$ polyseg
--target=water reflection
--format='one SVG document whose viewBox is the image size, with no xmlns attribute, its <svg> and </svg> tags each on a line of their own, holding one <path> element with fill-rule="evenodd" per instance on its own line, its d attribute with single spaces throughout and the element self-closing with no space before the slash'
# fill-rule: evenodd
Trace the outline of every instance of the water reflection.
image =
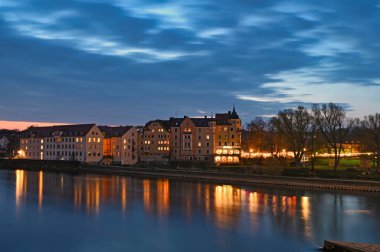
<svg viewBox="0 0 380 252">
<path fill-rule="evenodd" d="M 38 204 L 40 211 L 42 207 L 43 197 L 43 171 L 39 171 L 39 179 L 38 196 Z"/>
<path fill-rule="evenodd" d="M 28 172 L 21 170 L 17 170 L 8 178 L 15 182 L 15 202 L 17 211 L 27 204 L 35 204 L 39 210 L 48 205 L 64 203 L 68 207 L 72 206 L 75 211 L 91 215 L 100 215 L 108 206 L 117 209 L 123 214 L 134 208 L 142 207 L 146 214 L 161 218 L 181 214 L 187 219 L 198 217 L 205 218 L 205 222 L 221 230 L 237 230 L 243 226 L 247 226 L 247 232 L 253 233 L 262 232 L 267 229 L 275 230 L 286 234 L 290 233 L 299 235 L 302 239 L 309 240 L 315 237 L 322 240 L 326 238 L 321 235 L 331 229 L 336 235 L 340 233 L 351 216 L 360 214 L 371 217 L 371 214 L 380 213 L 378 204 L 376 209 L 367 210 L 372 203 L 348 196 L 337 195 L 329 193 L 325 195 L 317 194 L 312 197 L 304 192 L 269 188 L 255 189 L 240 188 L 234 186 L 184 182 L 165 179 L 143 179 L 114 176 L 94 176 L 90 175 L 76 176 L 39 172 Z M 320 216 L 327 209 L 334 214 Z"/>
</svg>

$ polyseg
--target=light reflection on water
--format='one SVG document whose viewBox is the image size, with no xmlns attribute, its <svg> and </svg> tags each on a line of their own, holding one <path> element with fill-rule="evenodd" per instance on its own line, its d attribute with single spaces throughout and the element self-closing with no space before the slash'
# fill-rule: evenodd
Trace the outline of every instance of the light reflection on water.
<svg viewBox="0 0 380 252">
<path fill-rule="evenodd" d="M 161 238 L 157 242 L 166 246 L 164 251 L 177 251 L 169 247 L 177 233 L 181 233 L 189 238 L 202 234 L 203 244 L 187 246 L 185 241 L 183 251 L 192 251 L 192 246 L 196 246 L 205 251 L 220 245 L 219 251 L 232 251 L 236 249 L 249 251 L 251 247 L 246 244 L 255 243 L 257 251 L 269 251 L 273 248 L 280 248 L 284 251 L 291 251 L 295 248 L 312 249 L 326 239 L 353 240 L 367 242 L 380 242 L 380 239 L 373 234 L 380 233 L 380 204 L 378 196 L 339 194 L 324 192 L 310 192 L 302 190 L 289 190 L 269 188 L 244 188 L 236 186 L 186 182 L 163 179 L 143 179 L 127 177 L 86 175 L 78 176 L 18 170 L 13 172 L 1 170 L 1 182 L 7 181 L 14 191 L 15 212 L 19 215 L 33 215 L 33 208 L 37 207 L 40 218 L 51 218 L 50 211 L 65 210 L 55 217 L 66 216 L 69 220 L 73 214 L 77 214 L 88 225 L 94 225 L 106 232 L 107 221 L 102 224 L 96 223 L 98 217 L 107 216 L 113 224 L 114 232 L 134 232 L 140 233 L 159 232 L 151 229 L 165 229 L 161 235 L 165 232 L 174 236 Z M 124 214 L 128 221 L 135 220 L 137 226 L 120 226 L 121 220 L 117 212 Z M 12 201 L 12 197 L 2 197 L 2 201 Z M 135 244 L 134 248 L 136 252 L 141 249 L 139 244 Z M 76 228 L 75 223 L 70 224 L 64 223 L 72 228 Z M 146 223 L 151 218 L 158 223 Z M 268 244 L 273 238 L 278 244 Z M 121 248 L 129 244 L 120 243 Z M 180 230 L 184 226 L 189 230 Z M 10 225 L 15 225 L 10 219 Z M 0 232 L 7 232 L 1 228 Z"/>
</svg>

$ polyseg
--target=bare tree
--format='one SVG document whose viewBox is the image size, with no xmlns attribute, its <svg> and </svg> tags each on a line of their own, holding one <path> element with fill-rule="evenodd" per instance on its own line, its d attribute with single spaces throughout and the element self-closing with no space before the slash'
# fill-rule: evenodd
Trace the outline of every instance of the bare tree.
<svg viewBox="0 0 380 252">
<path fill-rule="evenodd" d="M 248 144 L 249 149 L 253 149 L 258 152 L 262 152 L 262 150 L 266 147 L 267 135 L 267 131 L 266 133 L 267 128 L 267 124 L 263 119 L 262 117 L 256 117 L 256 118 L 247 124 Z"/>
<path fill-rule="evenodd" d="M 373 152 L 376 156 L 377 160 L 377 172 L 380 173 L 380 113 L 375 113 L 377 114 L 365 116 L 363 120 L 359 122 L 359 130 L 358 128 L 359 135 L 361 139 L 362 144 L 363 144 L 367 147 L 369 151 Z"/>
<path fill-rule="evenodd" d="M 324 146 L 325 142 L 322 135 L 321 134 L 315 121 L 314 117 L 311 116 L 311 124 L 310 131 L 307 143 L 307 154 L 308 152 L 310 158 L 311 172 L 313 175 L 315 172 L 315 164 L 317 151 L 323 146 Z"/>
<path fill-rule="evenodd" d="M 279 159 L 282 157 L 281 152 L 284 149 L 288 147 L 286 140 L 284 136 L 278 129 L 276 126 L 278 123 L 278 119 L 277 117 L 273 117 L 268 123 L 267 134 L 268 134 L 268 138 L 269 144 L 268 142 L 269 147 L 272 157 Z"/>
<path fill-rule="evenodd" d="M 305 153 L 307 146 L 307 141 L 310 129 L 311 124 L 311 117 L 306 108 L 300 105 L 297 109 L 285 109 L 278 112 L 277 118 L 275 121 L 275 126 L 280 133 L 283 134 L 288 144 L 289 149 L 293 152 L 294 156 L 294 162 L 299 165 Z"/>
<path fill-rule="evenodd" d="M 330 146 L 334 153 L 334 170 L 338 170 L 340 159 L 340 155 L 343 149 L 343 143 L 346 138 L 348 133 L 353 125 L 353 121 L 346 118 L 346 114 L 343 108 L 333 103 L 323 104 L 322 105 L 314 104 L 312 108 L 314 118 L 317 126 L 322 135 L 325 139 L 328 145 Z"/>
</svg>

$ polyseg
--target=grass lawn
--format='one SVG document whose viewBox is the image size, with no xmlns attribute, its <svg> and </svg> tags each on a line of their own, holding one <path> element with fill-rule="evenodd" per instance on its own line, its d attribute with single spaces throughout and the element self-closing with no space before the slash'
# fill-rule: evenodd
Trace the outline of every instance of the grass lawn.
<svg viewBox="0 0 380 252">
<path fill-rule="evenodd" d="M 338 170 L 346 170 L 347 168 L 351 168 L 360 167 L 360 159 L 341 159 L 340 161 L 340 165 L 338 168 Z M 331 166 L 329 166 L 329 159 L 327 158 L 318 158 L 315 163 L 315 168 L 318 169 L 324 169 L 322 170 L 329 169 L 333 169 L 333 167 Z"/>
</svg>

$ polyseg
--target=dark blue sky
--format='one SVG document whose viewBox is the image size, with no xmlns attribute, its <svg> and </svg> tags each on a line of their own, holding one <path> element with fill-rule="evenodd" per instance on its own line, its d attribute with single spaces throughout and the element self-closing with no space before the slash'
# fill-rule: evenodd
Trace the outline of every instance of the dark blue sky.
<svg viewBox="0 0 380 252">
<path fill-rule="evenodd" d="M 269 116 L 286 107 L 293 107 L 299 104 L 322 103 L 331 101 L 345 105 L 352 117 L 380 111 L 380 0 L 323 0 L 319 1 L 261 0 L 187 0 L 181 1 L 109 0 L 105 1 L 95 0 L 0 0 L 0 83 L 1 87 L 0 120 L 66 122 L 90 122 L 116 124 L 141 124 L 151 119 L 187 115 L 196 116 L 226 111 L 235 104 L 244 121 L 260 115 Z"/>
</svg>

